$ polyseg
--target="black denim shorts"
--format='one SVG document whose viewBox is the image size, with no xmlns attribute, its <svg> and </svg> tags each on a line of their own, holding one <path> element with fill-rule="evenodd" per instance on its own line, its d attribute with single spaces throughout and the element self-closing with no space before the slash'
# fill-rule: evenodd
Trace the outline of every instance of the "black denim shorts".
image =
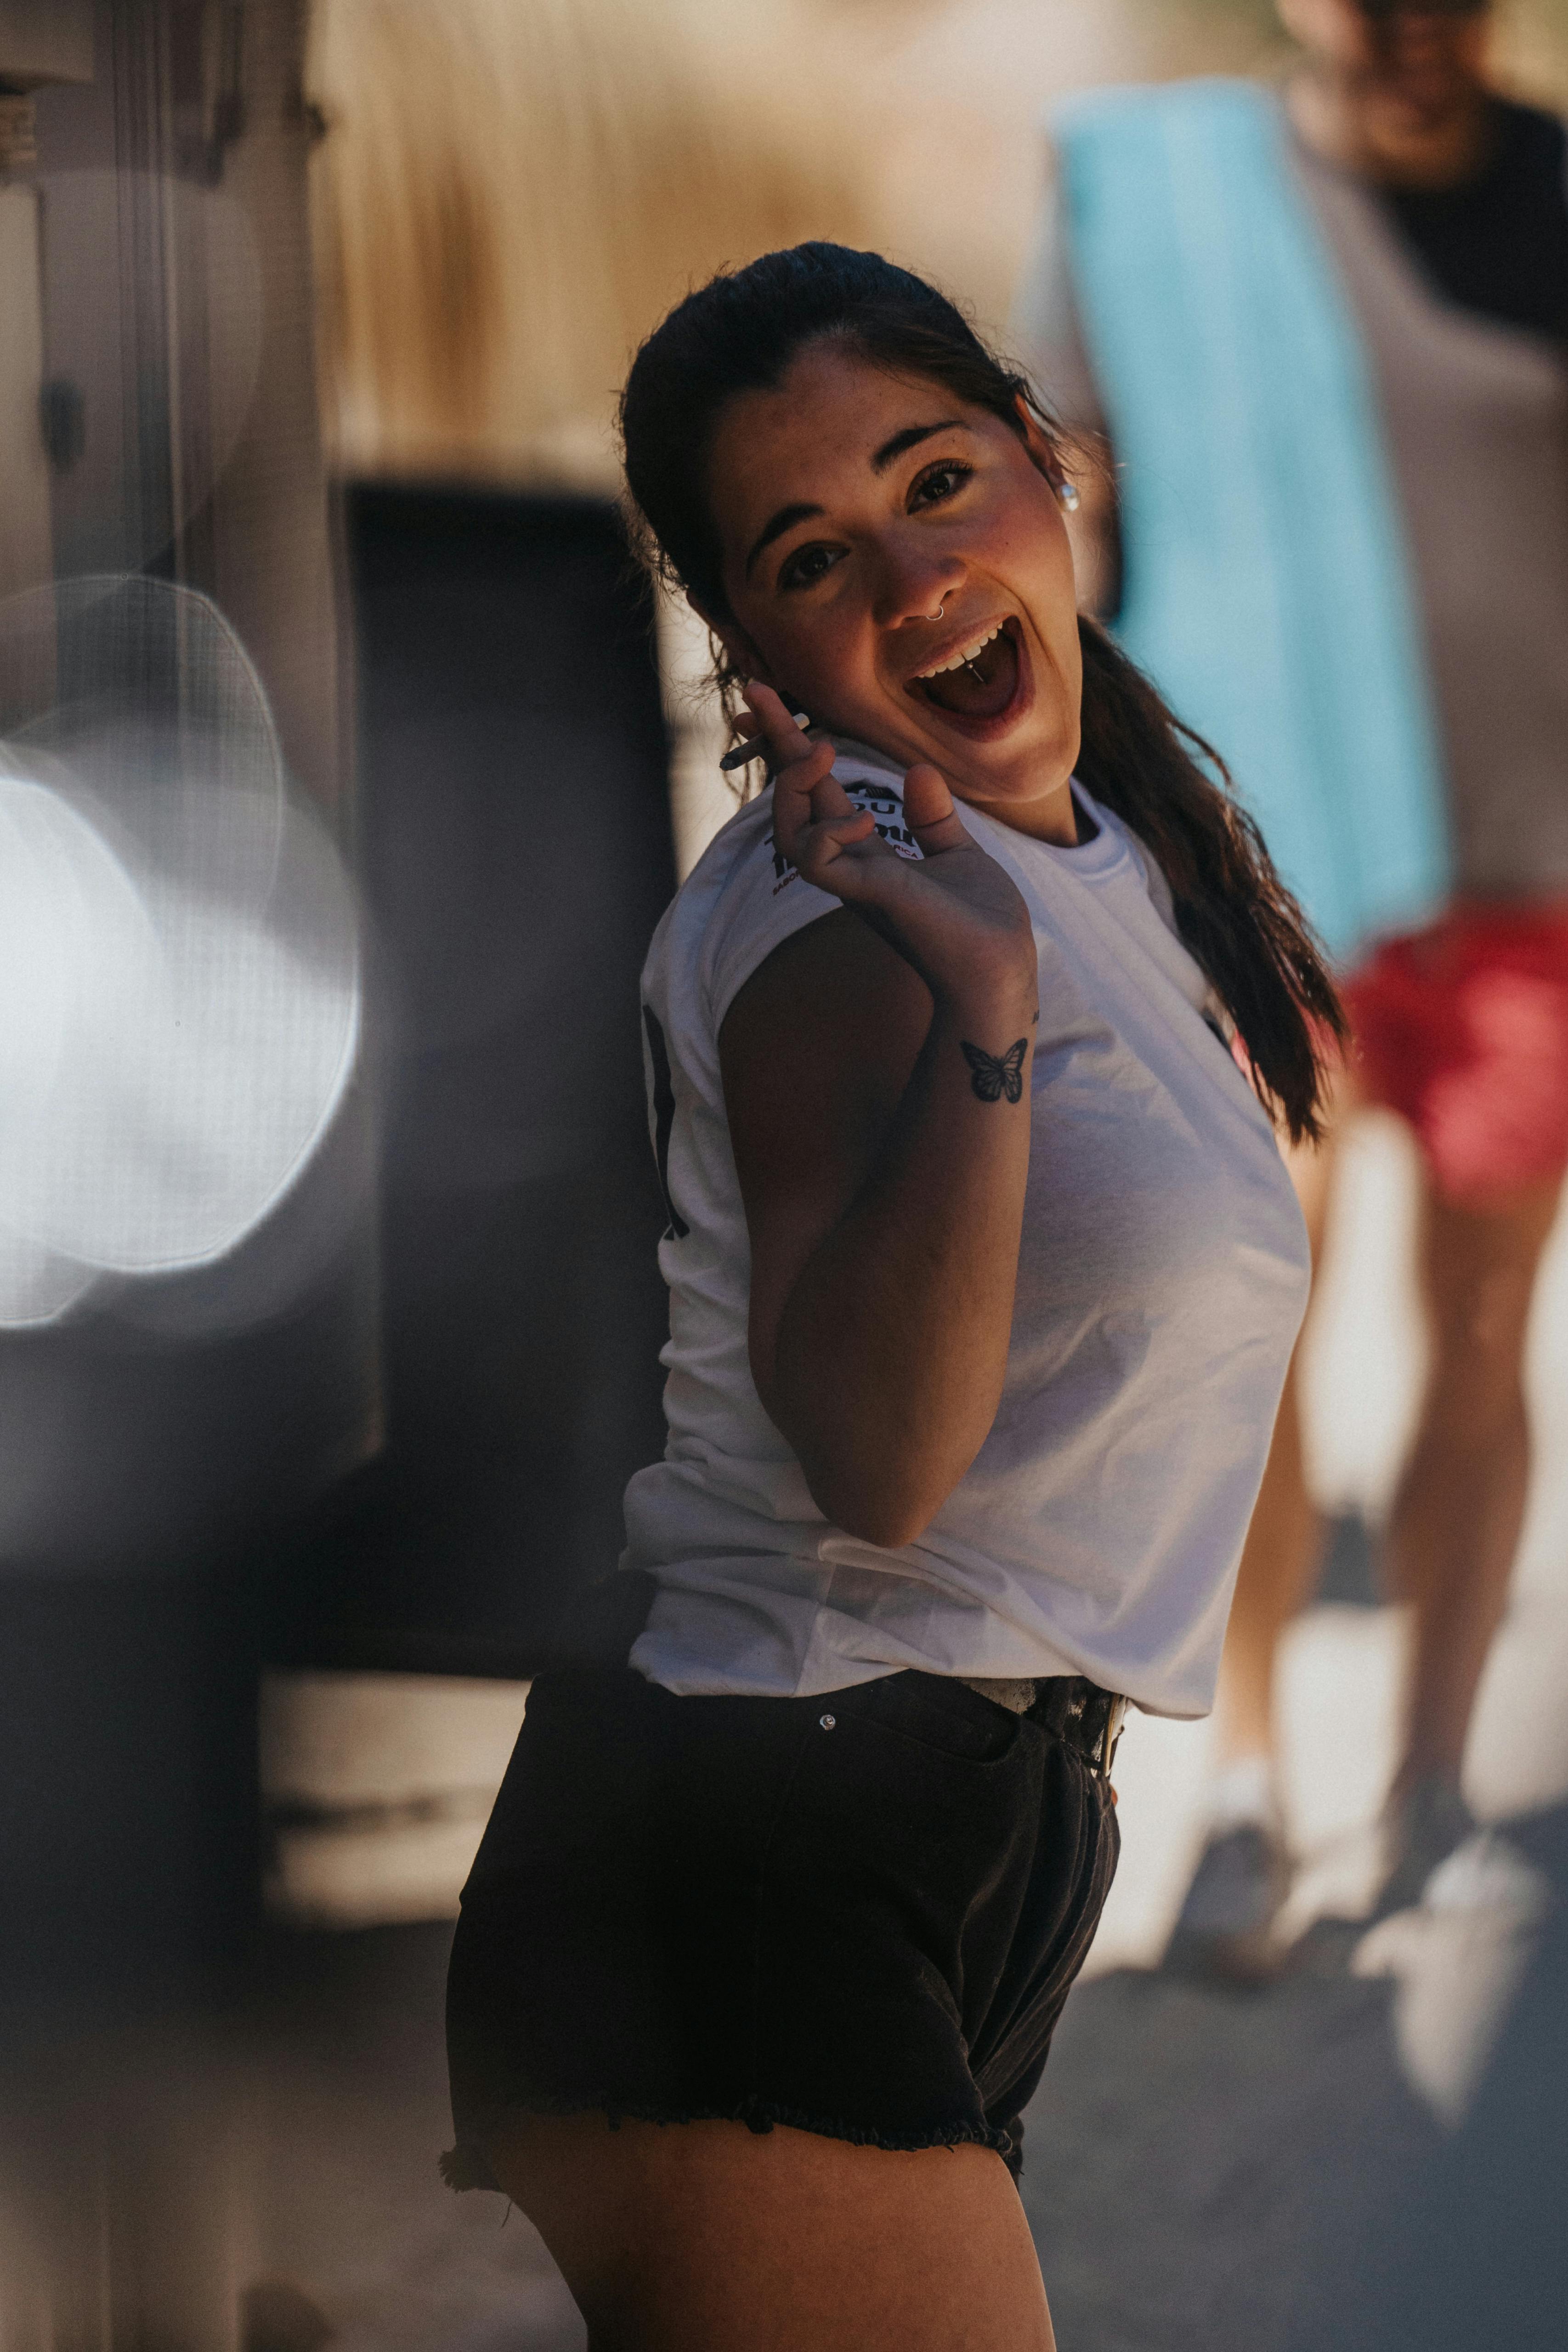
<svg viewBox="0 0 1568 2352">
<path fill-rule="evenodd" d="M 594 2111 L 664 2122 L 729 2117 L 762 2132 L 779 2123 L 892 2150 L 978 2142 L 1020 2168 L 1020 2112 L 1040 2079 L 1055 2022 L 1092 1936 L 1114 1869 L 1119 1843 L 1108 1780 L 1044 1703 L 1021 1717 L 957 1681 L 909 1671 L 817 1698 L 678 1697 L 626 1669 L 550 1672 L 534 1683 L 519 1739 L 464 1895 L 448 1980 L 448 2047 L 456 2145 L 443 2167 L 454 2188 L 495 2187 L 485 2145 L 506 2113 Z"/>
</svg>

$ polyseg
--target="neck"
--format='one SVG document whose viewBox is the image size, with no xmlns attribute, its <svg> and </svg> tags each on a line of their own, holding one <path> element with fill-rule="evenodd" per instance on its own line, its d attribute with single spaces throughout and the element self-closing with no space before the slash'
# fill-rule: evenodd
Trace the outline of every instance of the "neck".
<svg viewBox="0 0 1568 2352">
<path fill-rule="evenodd" d="M 1314 59 L 1304 64 L 1287 85 L 1286 104 L 1293 127 L 1309 149 L 1343 169 L 1380 185 L 1435 189 L 1460 185 L 1477 175 L 1487 160 L 1492 132 L 1491 95 L 1483 82 L 1469 83 L 1444 110 L 1423 119 L 1388 100 L 1368 79 Z"/>
<path fill-rule="evenodd" d="M 1058 846 L 1075 847 L 1083 837 L 1079 813 L 1068 779 L 1040 798 L 1022 802 L 1010 800 L 990 801 L 973 794 L 959 794 L 961 800 L 999 824 L 1030 837 Z"/>
</svg>

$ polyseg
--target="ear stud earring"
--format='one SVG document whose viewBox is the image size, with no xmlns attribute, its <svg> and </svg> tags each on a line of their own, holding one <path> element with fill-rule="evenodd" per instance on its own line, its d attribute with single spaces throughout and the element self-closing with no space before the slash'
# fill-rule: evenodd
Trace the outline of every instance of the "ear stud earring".
<svg viewBox="0 0 1568 2352">
<path fill-rule="evenodd" d="M 1057 494 L 1063 509 L 1069 512 L 1076 512 L 1081 505 L 1081 494 L 1076 485 L 1064 478 L 1058 485 Z"/>
</svg>

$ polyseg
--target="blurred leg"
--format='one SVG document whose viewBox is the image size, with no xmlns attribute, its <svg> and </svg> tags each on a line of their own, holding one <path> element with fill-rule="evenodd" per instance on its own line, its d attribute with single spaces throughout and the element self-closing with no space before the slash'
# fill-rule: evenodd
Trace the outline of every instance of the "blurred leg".
<svg viewBox="0 0 1568 2352">
<path fill-rule="evenodd" d="M 1216 1709 L 1216 1770 L 1250 1759 L 1271 1757 L 1274 1749 L 1274 1668 L 1280 1636 L 1306 1599 L 1318 1561 L 1322 1533 L 1320 1515 L 1306 1488 L 1299 1403 L 1299 1341 L 1285 1383 L 1266 1470 L 1245 1546 L 1224 1649 Z M 1333 1131 L 1319 1147 L 1291 1150 L 1287 1160 L 1306 1221 L 1315 1272 L 1324 1227 L 1334 1147 Z"/>
<path fill-rule="evenodd" d="M 1166 1948 L 1166 1965 L 1181 1974 L 1262 1981 L 1276 1974 L 1285 1957 L 1273 1931 L 1291 1883 L 1276 1785 L 1274 1692 L 1276 1657 L 1281 1632 L 1307 1598 L 1321 1551 L 1322 1521 L 1305 1484 L 1300 1413 L 1298 1343 L 1284 1385 L 1265 1473 L 1246 1541 L 1223 1652 L 1216 1709 L 1216 1738 L 1208 1782 L 1202 1797 L 1205 1839 Z M 1286 1152 L 1305 1219 L 1315 1271 L 1319 1257 L 1333 1166 L 1333 1129 L 1320 1146 Z M 1347 1082 L 1342 1082 L 1335 1120 L 1350 1108 Z"/>
<path fill-rule="evenodd" d="M 761 2137 L 727 2121 L 663 2126 L 584 2116 L 516 2116 L 500 2127 L 488 2151 L 498 2180 L 539 2230 L 588 2322 L 590 2352 L 1054 2352 L 1055 2342 L 1030 2233 L 1014 2185 L 998 2156 L 975 2145 L 895 2154 L 780 2126 Z"/>
<path fill-rule="evenodd" d="M 1392 1514 L 1386 1554 L 1393 1595 L 1413 1604 L 1415 1622 L 1406 1748 L 1394 1788 L 1397 1799 L 1421 1780 L 1436 1778 L 1457 1784 L 1476 1689 L 1502 1607 L 1522 1521 L 1529 1469 L 1529 1436 L 1522 1381 L 1523 1342 L 1540 1257 L 1557 1210 L 1560 1187 L 1555 1181 L 1532 1188 L 1495 1209 L 1460 1208 L 1431 1198 L 1424 1207 L 1420 1272 L 1431 1336 L 1432 1361 L 1418 1429 Z"/>
</svg>

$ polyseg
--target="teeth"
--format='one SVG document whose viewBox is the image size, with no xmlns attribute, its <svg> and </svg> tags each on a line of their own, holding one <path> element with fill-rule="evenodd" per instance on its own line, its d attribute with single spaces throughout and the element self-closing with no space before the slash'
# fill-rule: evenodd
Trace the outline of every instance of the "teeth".
<svg viewBox="0 0 1568 2352">
<path fill-rule="evenodd" d="M 975 659 L 984 648 L 1000 634 L 1004 624 L 998 623 L 967 646 L 947 660 L 916 675 L 922 678 L 928 678 L 957 668 Z"/>
</svg>

